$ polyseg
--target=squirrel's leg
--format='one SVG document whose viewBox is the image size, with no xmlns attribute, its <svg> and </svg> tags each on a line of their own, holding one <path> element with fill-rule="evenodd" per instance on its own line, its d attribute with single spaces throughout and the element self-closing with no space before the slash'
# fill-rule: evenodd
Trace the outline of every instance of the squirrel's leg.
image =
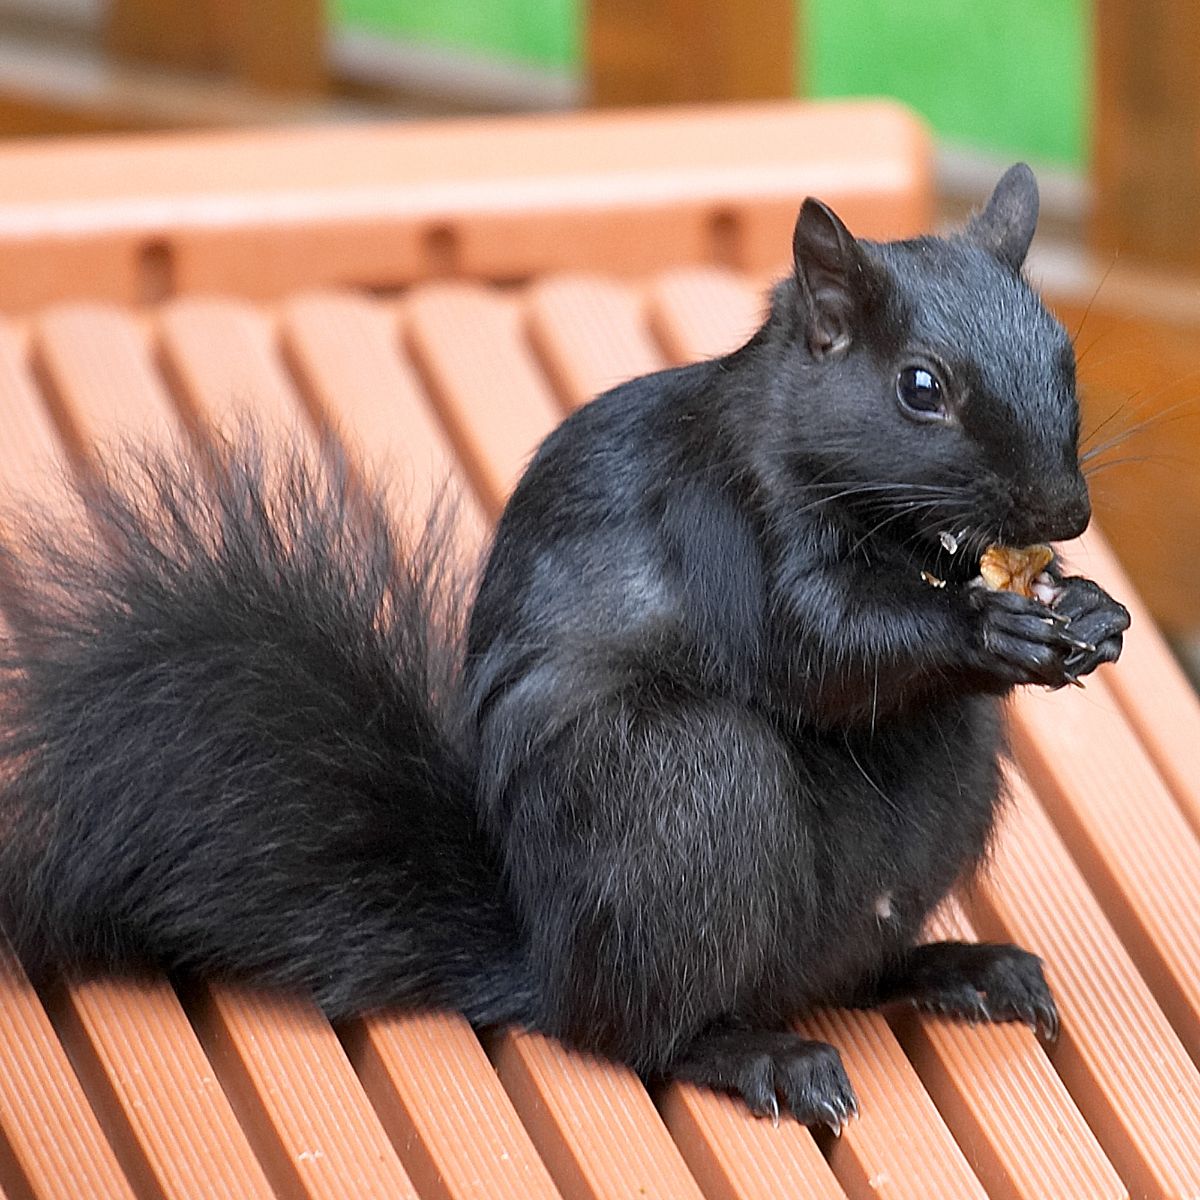
<svg viewBox="0 0 1200 1200">
<path fill-rule="evenodd" d="M 1038 957 L 1012 944 L 941 942 L 917 946 L 908 951 L 903 960 L 886 973 L 858 1002 L 864 1006 L 907 1000 L 918 1007 L 974 1021 L 1022 1021 L 1049 1038 L 1056 1037 L 1060 1019 Z"/>
<path fill-rule="evenodd" d="M 574 1044 L 625 1062 L 649 1077 L 684 1078 L 740 1094 L 756 1112 L 789 1111 L 803 1121 L 840 1124 L 854 1108 L 854 1096 L 835 1050 L 779 1030 L 778 1013 L 754 1008 L 763 981 L 803 960 L 803 931 L 814 905 L 812 851 L 797 815 L 790 754 L 767 722 L 729 700 L 663 697 L 664 687 L 619 692 L 581 714 L 549 745 L 530 756 L 507 788 L 508 821 L 503 834 L 509 881 L 523 914 L 531 961 L 541 993 L 541 1028 Z"/>
</svg>

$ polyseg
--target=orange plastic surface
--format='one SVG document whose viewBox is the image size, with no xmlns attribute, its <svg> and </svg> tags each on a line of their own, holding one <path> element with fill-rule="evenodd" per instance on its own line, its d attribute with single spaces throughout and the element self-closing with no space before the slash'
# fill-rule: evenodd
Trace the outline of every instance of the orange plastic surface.
<svg viewBox="0 0 1200 1200">
<path fill-rule="evenodd" d="M 829 1146 L 830 1164 L 851 1200 L 907 1200 L 984 1198 L 984 1192 L 881 1013 L 824 1011 L 805 1018 L 797 1027 L 805 1036 L 837 1046 L 860 1103 L 860 1117 L 851 1120 Z"/>
<path fill-rule="evenodd" d="M 842 1200 L 845 1195 L 818 1147 L 810 1129 L 782 1120 L 779 1125 L 749 1116 L 743 1106 L 733 1098 L 686 1085 L 672 1084 L 661 1101 L 662 1116 L 692 1173 L 708 1200 L 769 1200 L 792 1192 L 817 1200 Z"/>
<path fill-rule="evenodd" d="M 55 1200 L 54 1188 L 69 1179 L 73 1195 L 83 1200 L 132 1200 L 132 1191 L 72 1069 L 66 1053 L 39 1000 L 7 946 L 0 946 L 0 1124 L 6 1145 L 0 1156 L 0 1177 L 11 1195 L 18 1185 L 41 1200 Z"/>
<path fill-rule="evenodd" d="M 228 988 L 201 988 L 188 1012 L 220 1081 L 276 1192 L 314 1200 L 337 1200 L 347 1194 L 380 1200 L 416 1200 L 417 1194 L 329 1024 L 311 1005 L 282 997 L 258 995 Z"/>
<path fill-rule="evenodd" d="M 1018 1023 L 975 1026 L 933 1014 L 907 1010 L 894 1015 L 892 1024 L 906 1053 L 988 1193 L 1038 1200 L 1050 1194 L 1061 1200 L 1121 1200 L 1129 1194 L 1105 1156 L 1031 1030 Z M 958 903 L 952 899 L 926 927 L 931 940 L 977 940 L 974 929 Z"/>
<path fill-rule="evenodd" d="M 1067 569 L 1095 578 L 1130 608 L 1132 623 L 1125 636 L 1122 657 L 1105 676 L 1105 681 L 1194 831 L 1200 837 L 1200 711 L 1192 702 L 1194 691 L 1103 536 L 1093 529 L 1067 549 Z"/>
<path fill-rule="evenodd" d="M 1014 726 L 1018 759 L 1117 932 L 1192 1056 L 1200 1061 L 1200 914 L 1196 902 L 1200 865 L 1200 845 L 1102 679 L 1096 679 L 1071 704 L 1064 695 L 1032 692 L 1017 701 Z"/>
<path fill-rule="evenodd" d="M 392 313 L 351 294 L 312 294 L 290 301 L 282 312 L 280 333 L 284 355 L 317 427 L 332 429 L 358 453 L 376 478 L 388 482 L 394 491 L 396 516 L 414 531 L 435 502 L 452 504 L 467 545 L 478 548 L 485 536 L 486 520 L 478 496 L 463 485 L 460 468 L 435 411 L 412 364 L 398 352 L 401 330 Z"/>
<path fill-rule="evenodd" d="M 434 1013 L 390 1017 L 380 1016 L 352 1023 L 345 1035 L 348 1052 L 395 1145 L 404 1147 L 412 1176 L 426 1200 L 461 1200 L 481 1196 L 496 1200 L 554 1200 L 559 1194 L 511 1100 L 469 1025 L 455 1014 Z"/>
<path fill-rule="evenodd" d="M 433 285 L 418 292 L 402 309 L 407 345 L 428 386 L 465 471 L 491 515 L 497 515 L 536 446 L 560 421 L 563 414 L 523 338 L 520 313 L 513 301 L 471 285 Z"/>
<path fill-rule="evenodd" d="M 556 1042 L 536 1034 L 508 1031 L 500 1035 L 492 1051 L 496 1069 L 565 1200 L 601 1200 L 613 1196 L 644 1196 L 651 1200 L 701 1200 L 702 1195 L 640 1081 L 625 1068 L 583 1055 L 569 1053 Z"/>
<path fill-rule="evenodd" d="M 200 1195 L 228 1200 L 258 1200 L 274 1194 L 266 1175 L 174 992 L 163 981 L 127 982 L 98 981 L 63 988 L 50 998 L 49 1014 L 93 1108 L 109 1136 L 115 1154 L 136 1192 L 182 1199 Z"/>
<path fill-rule="evenodd" d="M 1014 775 L 1013 798 L 991 867 L 970 894 L 970 910 L 981 937 L 1016 941 L 1043 957 L 1063 1022 L 1060 1037 L 1048 1048 L 1050 1059 L 1130 1193 L 1183 1199 L 1200 1193 L 1200 1075 L 1105 916 L 1098 901 L 1026 782 Z"/>
</svg>

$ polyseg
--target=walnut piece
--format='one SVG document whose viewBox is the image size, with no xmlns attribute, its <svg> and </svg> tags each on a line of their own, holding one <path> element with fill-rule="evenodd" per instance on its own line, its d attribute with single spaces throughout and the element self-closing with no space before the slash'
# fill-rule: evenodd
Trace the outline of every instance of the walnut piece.
<svg viewBox="0 0 1200 1200">
<path fill-rule="evenodd" d="M 1014 592 L 1029 598 L 1035 597 L 1034 583 L 1053 559 L 1053 550 L 1047 545 L 1041 544 L 1020 548 L 992 544 L 985 550 L 980 563 L 981 575 L 987 587 L 993 590 L 1002 590 Z"/>
</svg>

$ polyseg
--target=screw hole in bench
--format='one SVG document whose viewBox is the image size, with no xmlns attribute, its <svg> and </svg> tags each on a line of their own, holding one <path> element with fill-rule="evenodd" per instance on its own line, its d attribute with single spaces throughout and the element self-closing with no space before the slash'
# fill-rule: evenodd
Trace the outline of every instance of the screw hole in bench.
<svg viewBox="0 0 1200 1200">
<path fill-rule="evenodd" d="M 138 249 L 137 266 L 138 300 L 144 304 L 160 303 L 175 294 L 175 272 L 174 249 L 166 239 L 152 239 L 142 243 Z"/>
<path fill-rule="evenodd" d="M 731 268 L 740 267 L 740 246 L 742 238 L 741 219 L 738 213 L 730 209 L 717 209 L 709 215 L 707 225 L 708 250 L 710 261 L 716 265 Z"/>
<path fill-rule="evenodd" d="M 430 278 L 445 278 L 456 274 L 460 255 L 459 235 L 455 228 L 447 224 L 430 225 L 424 232 L 422 238 L 424 274 Z"/>
</svg>

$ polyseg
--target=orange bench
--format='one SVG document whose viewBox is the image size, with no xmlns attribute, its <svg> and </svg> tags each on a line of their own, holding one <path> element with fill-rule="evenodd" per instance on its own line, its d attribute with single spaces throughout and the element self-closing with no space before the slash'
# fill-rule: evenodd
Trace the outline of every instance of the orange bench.
<svg viewBox="0 0 1200 1200">
<path fill-rule="evenodd" d="M 481 1040 L 454 1015 L 374 1016 L 335 1029 L 305 1002 L 214 986 L 178 993 L 165 983 L 91 982 L 33 991 L 11 957 L 0 968 L 0 1195 L 10 1197 L 261 1197 L 584 1198 L 1093 1198 L 1200 1197 L 1200 707 L 1137 603 L 1124 658 L 1075 693 L 1025 696 L 1014 706 L 1014 797 L 990 872 L 938 917 L 938 933 L 1018 940 L 1045 957 L 1065 1023 L 1059 1041 L 1045 1048 L 1023 1026 L 972 1028 L 928 1015 L 828 1012 L 804 1025 L 841 1048 L 864 1110 L 839 1138 L 748 1117 L 735 1101 L 678 1085 L 652 1097 L 630 1073 L 516 1031 Z M 919 126 L 889 105 L 781 105 L 724 110 L 19 146 L 1 150 L 0 257 L 0 467 L 8 484 L 49 495 L 48 468 L 88 472 L 91 446 L 123 430 L 192 438 L 251 404 L 266 425 L 335 430 L 372 460 L 393 463 L 408 482 L 414 512 L 448 473 L 466 488 L 465 540 L 478 544 L 534 445 L 570 409 L 623 377 L 730 348 L 757 323 L 763 277 L 784 258 L 799 198 L 817 192 L 864 234 L 895 237 L 930 222 L 929 150 Z M 1131 591 L 1098 534 L 1073 551 L 1083 568 L 1128 601 Z"/>
</svg>

